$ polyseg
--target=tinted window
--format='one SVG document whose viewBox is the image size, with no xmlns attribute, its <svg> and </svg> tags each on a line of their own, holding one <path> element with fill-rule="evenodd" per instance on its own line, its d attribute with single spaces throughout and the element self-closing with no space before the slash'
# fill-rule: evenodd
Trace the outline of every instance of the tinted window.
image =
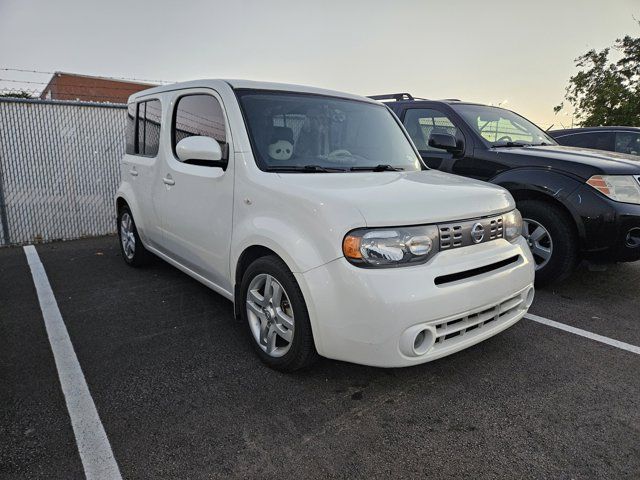
<svg viewBox="0 0 640 480">
<path fill-rule="evenodd" d="M 161 121 L 161 105 L 159 100 L 151 100 L 149 101 L 129 104 L 127 111 L 126 154 L 149 156 L 156 156 L 159 149 L 159 141 Z"/>
<path fill-rule="evenodd" d="M 404 120 L 404 124 L 408 132 L 418 149 L 422 151 L 432 151 L 441 153 L 442 149 L 437 149 L 429 146 L 428 141 L 431 133 L 437 133 L 453 135 L 458 139 L 462 140 L 460 133 L 451 121 L 448 116 L 438 110 L 430 109 L 411 109 L 406 112 Z"/>
<path fill-rule="evenodd" d="M 126 153 L 134 155 L 136 152 L 136 103 L 129 103 L 127 110 L 126 137 Z"/>
<path fill-rule="evenodd" d="M 159 100 L 154 100 L 145 102 L 146 106 L 145 129 L 144 152 L 145 156 L 156 156 L 159 149 L 160 128 L 161 118 L 161 105 Z"/>
<path fill-rule="evenodd" d="M 583 148 L 596 149 L 614 151 L 614 132 L 592 132 L 590 133 L 579 133 L 560 137 L 556 140 L 563 145 Z"/>
<path fill-rule="evenodd" d="M 616 132 L 615 151 L 622 153 L 636 155 L 640 155 L 640 133 L 636 132 Z"/>
<path fill-rule="evenodd" d="M 145 131 L 145 120 L 146 102 L 138 103 L 137 120 L 137 125 L 136 129 L 137 133 L 136 153 L 140 155 L 144 155 Z"/>
<path fill-rule="evenodd" d="M 177 143 L 184 138 L 191 136 L 204 136 L 214 138 L 223 146 L 226 142 L 225 120 L 222 108 L 217 99 L 211 95 L 203 94 L 196 94 L 180 97 L 175 110 L 174 120 L 173 143 L 174 152 Z"/>
</svg>

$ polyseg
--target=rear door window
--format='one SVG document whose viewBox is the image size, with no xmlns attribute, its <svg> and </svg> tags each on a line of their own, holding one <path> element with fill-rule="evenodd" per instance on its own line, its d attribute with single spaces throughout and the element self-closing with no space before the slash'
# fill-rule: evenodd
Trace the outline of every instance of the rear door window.
<svg viewBox="0 0 640 480">
<path fill-rule="evenodd" d="M 161 123 L 161 104 L 159 100 L 151 100 L 142 102 L 132 103 L 128 105 L 127 112 L 126 150 L 127 154 L 143 156 L 154 157 L 158 154 Z"/>
<path fill-rule="evenodd" d="M 136 154 L 136 113 L 137 103 L 130 103 L 127 107 L 126 135 L 126 154 L 132 155 Z"/>
<path fill-rule="evenodd" d="M 161 116 L 161 105 L 159 100 L 153 100 L 146 102 L 145 121 L 145 128 L 144 151 L 145 156 L 154 156 L 158 155 L 160 134 Z"/>
</svg>

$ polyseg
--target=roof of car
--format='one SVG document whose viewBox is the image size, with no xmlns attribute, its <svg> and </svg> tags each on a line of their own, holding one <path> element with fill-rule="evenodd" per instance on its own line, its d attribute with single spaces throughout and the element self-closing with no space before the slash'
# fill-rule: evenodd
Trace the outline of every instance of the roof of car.
<svg viewBox="0 0 640 480">
<path fill-rule="evenodd" d="M 593 132 L 602 131 L 640 131 L 640 127 L 622 126 L 600 126 L 596 127 L 584 127 L 565 129 L 555 129 L 548 132 L 551 135 L 581 133 Z"/>
<path fill-rule="evenodd" d="M 351 99 L 373 103 L 378 102 L 363 96 L 332 90 L 309 86 L 270 82 L 236 79 L 203 79 L 164 85 L 141 91 L 131 96 L 128 101 L 132 101 L 140 97 L 156 94 L 164 92 L 189 88 L 215 88 L 224 83 L 228 84 L 234 89 L 250 89 L 307 93 Z"/>
</svg>

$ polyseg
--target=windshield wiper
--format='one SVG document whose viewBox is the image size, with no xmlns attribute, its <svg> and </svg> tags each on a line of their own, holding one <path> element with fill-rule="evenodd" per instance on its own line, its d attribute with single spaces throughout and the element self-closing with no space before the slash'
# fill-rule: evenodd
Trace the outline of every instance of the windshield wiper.
<svg viewBox="0 0 640 480">
<path fill-rule="evenodd" d="M 491 147 L 494 148 L 515 147 L 519 147 L 532 146 L 532 145 L 528 143 L 514 142 L 505 142 L 507 143 L 496 144 Z"/>
<path fill-rule="evenodd" d="M 394 167 L 390 165 L 386 164 L 379 164 L 375 166 L 355 166 L 350 168 L 350 171 L 370 171 L 374 172 L 391 171 L 401 171 L 405 169 L 398 167 Z"/>
<path fill-rule="evenodd" d="M 266 167 L 266 171 L 271 172 L 289 172 L 312 173 L 320 173 L 341 172 L 345 172 L 346 170 L 342 168 L 325 167 L 318 165 L 306 165 L 302 166 L 294 165 L 274 165 Z"/>
</svg>

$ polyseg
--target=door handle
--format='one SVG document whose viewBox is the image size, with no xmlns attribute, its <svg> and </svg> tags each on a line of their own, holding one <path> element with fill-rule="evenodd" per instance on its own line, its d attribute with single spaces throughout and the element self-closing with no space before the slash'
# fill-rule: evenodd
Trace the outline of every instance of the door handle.
<svg viewBox="0 0 640 480">
<path fill-rule="evenodd" d="M 168 176 L 163 178 L 163 182 L 167 185 L 175 185 L 175 181 L 172 179 L 170 175 L 166 175 Z"/>
<path fill-rule="evenodd" d="M 130 169 L 129 172 L 131 176 L 138 176 L 138 172 L 137 172 L 134 167 L 133 169 Z"/>
</svg>

